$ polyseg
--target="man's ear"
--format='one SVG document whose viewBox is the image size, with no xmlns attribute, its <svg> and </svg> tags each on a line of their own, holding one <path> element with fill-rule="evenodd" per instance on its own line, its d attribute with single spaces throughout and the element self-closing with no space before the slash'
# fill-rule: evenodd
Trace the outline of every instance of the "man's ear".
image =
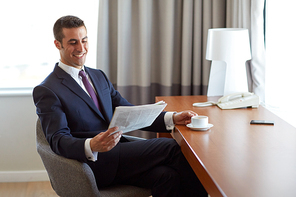
<svg viewBox="0 0 296 197">
<path fill-rule="evenodd" d="M 62 48 L 62 44 L 57 40 L 54 40 L 54 45 L 55 43 L 56 48 L 60 50 Z"/>
</svg>

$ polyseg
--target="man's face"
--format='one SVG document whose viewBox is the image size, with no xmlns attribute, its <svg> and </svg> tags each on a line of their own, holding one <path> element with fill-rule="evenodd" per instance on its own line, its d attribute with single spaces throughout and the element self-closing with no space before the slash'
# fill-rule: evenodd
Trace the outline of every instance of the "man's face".
<svg viewBox="0 0 296 197">
<path fill-rule="evenodd" d="M 61 62 L 67 65 L 75 67 L 80 69 L 84 64 L 86 59 L 86 55 L 88 51 L 88 41 L 86 28 L 84 26 L 80 27 L 67 29 L 69 28 L 63 28 L 63 33 L 65 37 L 63 39 L 61 44 L 59 41 L 55 40 L 55 44 L 58 49 L 59 49 L 61 58 Z"/>
</svg>

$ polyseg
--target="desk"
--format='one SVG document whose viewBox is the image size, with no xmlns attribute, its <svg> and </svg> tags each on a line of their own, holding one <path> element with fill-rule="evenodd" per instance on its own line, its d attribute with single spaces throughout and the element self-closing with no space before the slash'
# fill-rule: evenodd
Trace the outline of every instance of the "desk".
<svg viewBox="0 0 296 197">
<path fill-rule="evenodd" d="M 222 110 L 216 106 L 204 107 L 192 107 L 193 102 L 204 102 L 208 100 L 217 101 L 218 97 L 196 96 L 171 96 L 167 97 L 156 97 L 156 101 L 164 100 L 168 104 L 165 110 L 170 111 L 176 111 L 191 110 L 196 112 L 200 115 L 205 115 L 209 117 L 209 123 L 214 125 L 209 131 L 193 131 L 183 125 L 177 125 L 171 134 L 180 145 L 183 153 L 198 177 L 211 197 L 221 196 L 238 197 L 244 196 L 249 197 L 296 196 L 296 129 L 292 126 L 269 111 L 260 105 L 256 110 L 251 108 L 230 110 Z M 252 119 L 272 120 L 276 122 L 274 126 L 266 125 L 251 125 L 249 124 Z"/>
</svg>

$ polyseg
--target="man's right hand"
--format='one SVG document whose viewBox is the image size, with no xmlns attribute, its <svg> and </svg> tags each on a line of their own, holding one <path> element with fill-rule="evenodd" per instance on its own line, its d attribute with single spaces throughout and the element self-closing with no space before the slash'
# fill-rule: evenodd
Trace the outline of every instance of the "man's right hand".
<svg viewBox="0 0 296 197">
<path fill-rule="evenodd" d="M 90 146 L 92 151 L 95 152 L 106 152 L 110 150 L 114 147 L 116 146 L 120 139 L 122 134 L 122 131 L 119 131 L 113 134 L 112 133 L 118 130 L 118 127 L 114 127 L 109 129 L 105 132 L 102 132 L 100 133 L 90 140 Z"/>
</svg>

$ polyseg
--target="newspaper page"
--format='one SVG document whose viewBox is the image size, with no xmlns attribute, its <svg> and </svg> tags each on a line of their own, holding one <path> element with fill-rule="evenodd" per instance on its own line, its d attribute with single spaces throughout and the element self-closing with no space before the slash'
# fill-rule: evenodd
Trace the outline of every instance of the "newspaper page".
<svg viewBox="0 0 296 197">
<path fill-rule="evenodd" d="M 163 111 L 167 104 L 163 101 L 161 101 L 154 104 L 143 105 L 133 106 L 122 106 L 116 107 L 115 111 L 110 124 L 109 127 L 110 128 L 117 126 L 120 129 L 117 131 L 113 133 L 115 133 L 119 131 L 123 131 L 123 133 L 143 128 L 151 125 L 161 112 Z"/>
</svg>

